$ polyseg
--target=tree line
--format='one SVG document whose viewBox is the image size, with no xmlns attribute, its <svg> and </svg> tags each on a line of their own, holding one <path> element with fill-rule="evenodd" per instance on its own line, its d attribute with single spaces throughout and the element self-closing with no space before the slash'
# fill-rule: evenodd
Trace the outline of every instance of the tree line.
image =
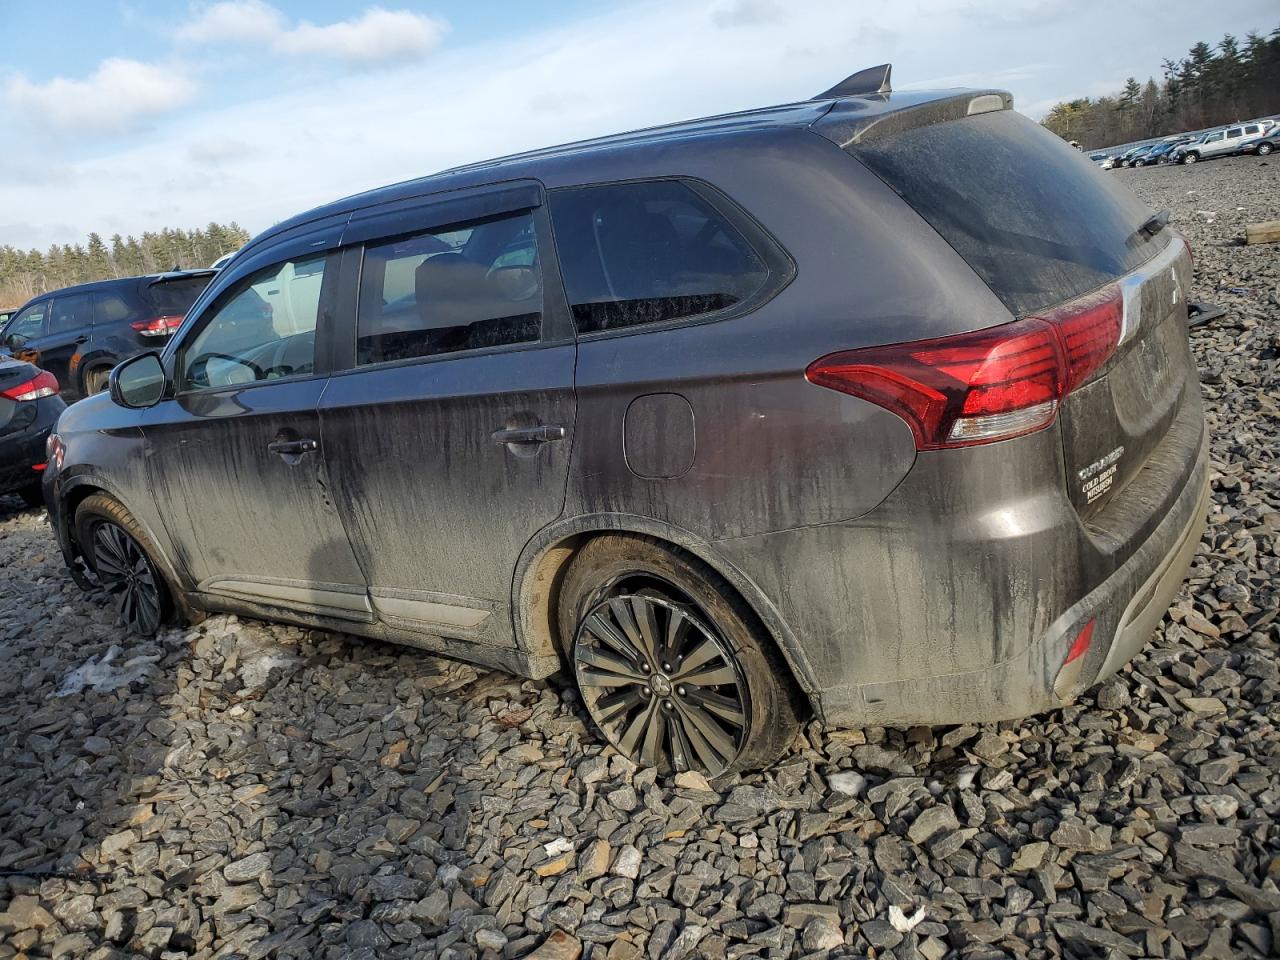
<svg viewBox="0 0 1280 960">
<path fill-rule="evenodd" d="M 225 225 L 210 222 L 205 228 L 192 230 L 172 229 L 143 233 L 141 237 L 114 235 L 105 241 L 98 233 L 90 233 L 86 245 L 53 245 L 48 251 L 22 250 L 9 245 L 0 246 L 0 307 L 16 306 L 43 292 L 82 283 L 105 279 L 208 266 L 223 254 L 235 251 L 249 240 L 250 234 L 235 222 Z"/>
<path fill-rule="evenodd" d="M 1042 123 L 1064 139 L 1077 141 L 1087 150 L 1221 125 L 1280 112 L 1280 26 L 1266 36 L 1251 31 L 1242 43 L 1228 33 L 1214 46 L 1202 41 L 1195 44 L 1182 60 L 1164 59 L 1162 79 L 1149 78 L 1145 84 L 1130 76 L 1122 90 L 1110 96 L 1078 99 L 1054 105 Z"/>
</svg>

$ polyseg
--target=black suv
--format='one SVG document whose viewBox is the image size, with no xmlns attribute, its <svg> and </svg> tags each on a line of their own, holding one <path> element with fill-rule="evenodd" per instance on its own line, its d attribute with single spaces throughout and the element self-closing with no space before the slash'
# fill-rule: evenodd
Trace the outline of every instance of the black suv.
<svg viewBox="0 0 1280 960">
<path fill-rule="evenodd" d="M 144 351 L 163 347 L 215 273 L 210 269 L 107 280 L 60 289 L 35 297 L 16 312 L 0 334 L 0 347 L 54 374 L 68 403 L 105 389 L 110 370 L 121 361 Z"/>
</svg>

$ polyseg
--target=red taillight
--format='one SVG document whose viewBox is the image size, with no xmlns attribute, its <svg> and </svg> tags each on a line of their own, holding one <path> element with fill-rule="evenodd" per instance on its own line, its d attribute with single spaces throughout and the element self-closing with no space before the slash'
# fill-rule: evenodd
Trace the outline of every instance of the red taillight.
<svg viewBox="0 0 1280 960">
<path fill-rule="evenodd" d="M 1123 301 L 1118 287 L 1109 287 L 1097 293 L 1071 302 L 1039 316 L 1053 325 L 1063 346 L 1068 363 L 1069 377 L 1065 392 L 1069 393 L 1087 381 L 1113 354 L 1119 342 L 1123 320 Z"/>
<path fill-rule="evenodd" d="M 169 336 L 179 328 L 184 318 L 182 315 L 163 315 L 152 319 L 136 321 L 129 325 L 143 336 L 150 337 Z"/>
<path fill-rule="evenodd" d="M 1043 315 L 954 336 L 845 351 L 817 359 L 805 372 L 810 382 L 865 399 L 897 414 L 911 427 L 918 450 L 932 450 L 986 443 L 1036 431 L 1053 423 L 1061 398 L 1089 379 L 1115 351 L 1121 331 L 1123 304 L 1118 286 L 1072 302 Z"/>
<path fill-rule="evenodd" d="M 1084 655 L 1090 647 L 1095 621 L 1091 619 L 1086 623 L 1077 636 L 1064 661 L 1064 665 L 1071 663 Z"/>
<path fill-rule="evenodd" d="M 59 390 L 59 386 L 54 374 L 42 370 L 35 378 L 0 392 L 0 396 L 19 402 L 34 400 L 55 395 Z"/>
</svg>

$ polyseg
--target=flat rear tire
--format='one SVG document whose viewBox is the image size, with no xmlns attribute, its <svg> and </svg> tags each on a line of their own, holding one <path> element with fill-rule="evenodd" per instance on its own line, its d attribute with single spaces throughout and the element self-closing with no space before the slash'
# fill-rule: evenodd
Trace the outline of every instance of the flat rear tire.
<svg viewBox="0 0 1280 960">
<path fill-rule="evenodd" d="M 657 767 L 662 774 L 691 770 L 711 777 L 769 765 L 787 750 L 798 733 L 806 704 L 786 664 L 750 608 L 724 579 L 699 559 L 647 536 L 609 535 L 590 540 L 572 560 L 561 588 L 558 615 L 567 658 L 589 716 L 613 747 L 638 764 Z"/>
</svg>

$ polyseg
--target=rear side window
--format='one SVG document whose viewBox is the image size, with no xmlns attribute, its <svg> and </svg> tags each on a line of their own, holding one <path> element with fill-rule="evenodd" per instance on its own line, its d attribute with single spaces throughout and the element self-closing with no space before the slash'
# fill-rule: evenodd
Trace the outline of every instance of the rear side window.
<svg viewBox="0 0 1280 960">
<path fill-rule="evenodd" d="M 184 316 L 212 279 L 212 275 L 205 276 L 156 281 L 147 288 L 145 295 L 158 314 L 164 316 Z"/>
<path fill-rule="evenodd" d="M 119 294 L 112 292 L 100 292 L 93 295 L 94 322 L 99 324 L 120 321 L 129 317 L 132 311 L 129 305 Z"/>
<path fill-rule="evenodd" d="M 550 207 L 562 273 L 578 332 L 586 333 L 699 316 L 735 306 L 760 290 L 768 278 L 767 265 L 726 217 L 686 183 L 663 180 L 564 189 L 551 192 Z"/>
<path fill-rule="evenodd" d="M 1129 272 L 1156 254 L 1170 240 L 1168 231 L 1149 237 L 1136 232 L 1152 213 L 1128 191 L 1100 173 L 1050 131 L 1009 109 L 915 128 L 849 145 L 848 151 L 878 175 L 942 235 L 1015 315 L 1024 315 L 1090 291 Z"/>
<path fill-rule="evenodd" d="M 368 364 L 539 341 L 541 335 L 543 289 L 532 213 L 521 212 L 366 246 L 361 276 L 357 321 L 357 364 Z"/>
</svg>

